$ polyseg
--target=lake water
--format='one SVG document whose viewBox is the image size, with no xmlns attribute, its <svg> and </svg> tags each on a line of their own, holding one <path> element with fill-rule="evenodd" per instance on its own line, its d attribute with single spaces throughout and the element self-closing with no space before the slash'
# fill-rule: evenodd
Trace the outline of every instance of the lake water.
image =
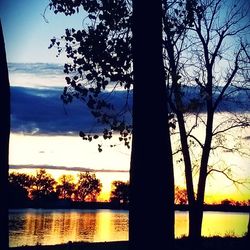
<svg viewBox="0 0 250 250">
<path fill-rule="evenodd" d="M 110 210 L 106 209 L 92 210 L 58 210 L 52 209 L 50 210 L 38 209 L 9 210 L 9 241 L 10 247 L 26 245 L 34 245 L 38 244 L 45 245 L 50 245 L 64 243 L 71 241 L 83 241 L 96 242 L 111 241 L 128 240 L 128 211 L 120 210 Z M 224 236 L 230 235 L 237 236 L 242 236 L 247 232 L 248 217 L 248 213 L 216 212 L 205 212 L 204 217 L 202 234 L 205 236 L 211 236 L 215 235 Z M 175 229 L 176 237 L 180 237 L 188 234 L 188 212 L 182 212 L 176 211 L 176 218 Z"/>
</svg>

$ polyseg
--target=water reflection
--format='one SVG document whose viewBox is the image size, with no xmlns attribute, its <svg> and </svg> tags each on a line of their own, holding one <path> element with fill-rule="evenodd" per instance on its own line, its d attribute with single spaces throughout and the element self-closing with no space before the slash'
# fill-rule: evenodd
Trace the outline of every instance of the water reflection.
<svg viewBox="0 0 250 250">
<path fill-rule="evenodd" d="M 128 213 L 125 211 L 97 210 L 58 210 L 27 209 L 23 210 L 11 210 L 9 214 L 9 237 L 10 247 L 25 245 L 37 245 L 35 244 L 50 245 L 73 241 L 87 241 L 94 242 L 103 241 L 124 240 L 128 240 Z"/>
<path fill-rule="evenodd" d="M 128 211 L 120 211 L 100 209 L 100 210 L 54 210 L 32 209 L 25 209 L 23 210 L 10 210 L 9 215 L 9 237 L 10 247 L 25 245 L 34 245 L 38 244 L 47 245 L 59 244 L 71 241 L 87 241 L 94 242 L 107 241 L 128 240 Z M 212 236 L 216 235 L 223 236 L 228 235 L 239 236 L 243 236 L 247 230 L 248 214 L 240 213 L 205 212 L 204 217 L 202 234 L 205 236 Z M 188 212 L 176 212 L 176 216 L 175 229 L 176 237 L 181 237 L 188 234 Z"/>
<path fill-rule="evenodd" d="M 221 236 L 235 236 L 239 237 L 244 235 L 247 231 L 248 219 L 248 215 L 247 213 L 215 212 L 205 212 L 203 222 L 202 235 L 207 236 L 212 236 L 216 235 Z"/>
<path fill-rule="evenodd" d="M 178 238 L 189 235 L 188 234 L 188 212 L 182 212 L 179 211 L 175 212 L 175 236 Z"/>
</svg>

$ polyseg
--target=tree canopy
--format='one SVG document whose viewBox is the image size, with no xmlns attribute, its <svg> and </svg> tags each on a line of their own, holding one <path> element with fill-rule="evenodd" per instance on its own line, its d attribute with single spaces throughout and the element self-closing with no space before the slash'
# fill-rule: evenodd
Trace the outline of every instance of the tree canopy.
<svg viewBox="0 0 250 250">
<path fill-rule="evenodd" d="M 117 202 L 121 204 L 128 204 L 129 202 L 129 183 L 127 182 L 118 181 L 114 181 L 112 184 L 113 187 L 111 193 L 110 201 L 113 202 Z"/>
<path fill-rule="evenodd" d="M 86 200 L 92 201 L 96 201 L 97 197 L 101 191 L 102 185 L 100 182 L 100 180 L 96 178 L 95 174 L 92 174 L 88 172 L 84 172 L 86 173 L 81 173 L 80 172 L 78 181 L 76 185 L 77 191 L 77 199 L 81 201 L 88 201 Z"/>
<path fill-rule="evenodd" d="M 17 172 L 13 172 L 9 174 L 9 193 L 11 198 L 9 199 L 11 207 L 26 207 L 32 200 L 34 205 L 47 205 L 42 203 L 43 202 L 47 203 L 48 207 L 50 202 L 54 202 L 58 200 L 64 200 L 80 202 L 91 201 L 91 202 L 96 201 L 101 191 L 102 185 L 100 180 L 96 177 L 94 173 L 84 172 L 80 172 L 76 181 L 72 175 L 67 175 L 63 174 L 57 181 L 44 169 L 37 170 L 35 175 L 31 175 Z"/>
<path fill-rule="evenodd" d="M 73 195 L 75 190 L 75 186 L 74 179 L 72 175 L 67 175 L 63 174 L 59 179 L 59 183 L 56 187 L 56 191 L 59 193 L 59 197 L 63 199 L 71 199 L 72 195 Z"/>
</svg>

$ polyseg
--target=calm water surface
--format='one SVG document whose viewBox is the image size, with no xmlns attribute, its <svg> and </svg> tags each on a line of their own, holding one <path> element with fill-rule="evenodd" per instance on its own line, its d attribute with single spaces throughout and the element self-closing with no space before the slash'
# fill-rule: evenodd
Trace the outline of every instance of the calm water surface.
<svg viewBox="0 0 250 250">
<path fill-rule="evenodd" d="M 71 241 L 87 241 L 91 242 L 110 241 L 128 240 L 128 211 L 120 210 L 110 210 L 106 209 L 94 210 L 57 210 L 53 209 L 49 210 L 37 209 L 24 209 L 20 210 L 9 210 L 9 241 L 10 247 L 26 245 L 37 245 L 35 244 L 50 245 L 64 243 Z M 204 215 L 203 229 L 202 234 L 208 236 L 218 235 L 223 236 L 228 235 L 243 236 L 247 230 L 248 214 L 244 213 L 207 212 Z M 180 237 L 188 234 L 188 213 L 176 211 L 176 221 L 175 225 L 176 237 Z"/>
</svg>

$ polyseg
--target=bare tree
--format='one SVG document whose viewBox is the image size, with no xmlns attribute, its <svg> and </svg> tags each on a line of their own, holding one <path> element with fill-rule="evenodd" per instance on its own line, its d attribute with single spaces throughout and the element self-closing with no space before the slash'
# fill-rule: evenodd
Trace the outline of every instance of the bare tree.
<svg viewBox="0 0 250 250">
<path fill-rule="evenodd" d="M 189 229 L 189 237 L 198 238 L 201 236 L 201 231 L 206 182 L 208 175 L 212 173 L 221 173 L 235 183 L 243 183 L 234 179 L 231 175 L 228 167 L 219 168 L 215 168 L 211 162 L 210 155 L 212 151 L 222 149 L 227 151 L 244 153 L 238 145 L 234 145 L 230 147 L 226 144 L 227 135 L 232 129 L 249 127 L 249 115 L 247 111 L 249 106 L 249 67 L 250 63 L 249 56 L 249 42 L 247 38 L 250 26 L 247 13 L 248 11 L 240 1 L 235 5 L 226 4 L 221 0 L 201 0 L 196 2 L 194 14 L 194 22 L 187 32 L 186 49 L 182 55 L 184 60 L 189 59 L 183 64 L 185 69 L 181 70 L 180 64 L 176 68 L 176 60 L 170 60 L 170 73 L 172 80 L 172 90 L 173 92 L 171 106 L 176 114 L 180 136 L 181 147 L 185 168 L 185 172 L 189 206 L 190 206 Z M 194 180 L 195 170 L 198 174 L 197 196 L 195 195 Z M 195 145 L 195 154 L 201 158 L 198 164 L 197 159 L 192 156 L 192 149 Z M 198 133 L 199 128 L 204 133 Z M 237 111 L 232 104 L 238 107 Z M 197 164 L 197 170 L 193 167 Z"/>
</svg>

